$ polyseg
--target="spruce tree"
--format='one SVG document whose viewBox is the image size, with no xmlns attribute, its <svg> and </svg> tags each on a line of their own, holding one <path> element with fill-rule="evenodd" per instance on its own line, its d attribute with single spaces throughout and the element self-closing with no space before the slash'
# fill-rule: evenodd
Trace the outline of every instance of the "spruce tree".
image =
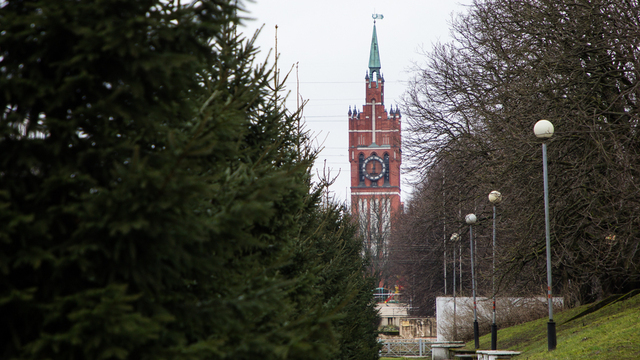
<svg viewBox="0 0 640 360">
<path fill-rule="evenodd" d="M 330 264 L 338 255 L 314 259 L 313 265 L 295 266 L 297 255 L 332 246 L 332 238 L 346 223 L 341 220 L 328 229 L 316 227 L 320 235 L 302 236 L 319 215 L 317 194 L 310 192 L 310 169 L 315 153 L 306 147 L 306 135 L 296 131 L 299 113 L 289 114 L 281 105 L 281 85 L 273 86 L 273 75 L 266 66 L 254 63 L 256 49 L 237 32 L 239 10 L 235 1 L 209 0 L 182 5 L 178 2 L 105 0 L 94 2 L 42 1 L 5 1 L 0 11 L 0 154 L 0 319 L 0 358 L 94 359 L 98 358 L 173 359 L 293 359 L 326 358 L 335 348 L 338 316 L 353 303 L 354 309 L 371 308 L 366 301 L 348 302 L 358 293 L 365 298 L 370 291 L 363 282 L 355 251 L 349 250 L 341 259 L 351 258 L 355 265 L 338 273 Z M 327 296 L 331 282 L 346 284 L 340 301 Z M 321 235 L 330 240 L 319 242 L 315 237 Z"/>
<path fill-rule="evenodd" d="M 377 340 L 377 331 L 379 320 L 374 297 L 375 279 L 369 275 L 367 259 L 363 255 L 363 241 L 357 234 L 357 225 L 349 213 L 347 208 L 331 202 L 322 204 L 320 198 L 325 195 L 318 189 L 310 196 L 312 207 L 304 221 L 303 232 L 296 250 L 295 260 L 288 270 L 294 274 L 301 273 L 311 274 L 313 285 L 304 289 L 312 289 L 309 293 L 297 292 L 297 297 L 304 300 L 301 304 L 303 310 L 313 309 L 312 304 L 317 304 L 318 311 L 325 317 L 331 319 L 331 340 L 334 344 L 333 352 L 324 358 L 347 359 L 378 359 L 380 346 Z"/>
</svg>

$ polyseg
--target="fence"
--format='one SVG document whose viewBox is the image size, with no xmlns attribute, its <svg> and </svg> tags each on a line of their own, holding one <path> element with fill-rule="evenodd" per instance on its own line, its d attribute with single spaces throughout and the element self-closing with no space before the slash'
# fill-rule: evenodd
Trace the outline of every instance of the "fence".
<svg viewBox="0 0 640 360">
<path fill-rule="evenodd" d="M 401 357 L 408 356 L 431 357 L 431 344 L 434 342 L 424 339 L 383 339 L 379 341 L 383 344 L 380 354 L 383 357 Z"/>
</svg>

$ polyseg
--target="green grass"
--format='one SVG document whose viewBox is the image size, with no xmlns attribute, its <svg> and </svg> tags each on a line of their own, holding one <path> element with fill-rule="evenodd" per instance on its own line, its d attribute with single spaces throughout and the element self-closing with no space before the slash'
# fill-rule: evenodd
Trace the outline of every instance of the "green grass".
<svg viewBox="0 0 640 360">
<path fill-rule="evenodd" d="M 504 329 L 498 329 L 498 349 L 506 349 L 523 352 L 516 358 L 533 360 L 544 359 L 640 359 L 640 295 L 636 292 L 617 298 L 608 298 L 598 303 L 586 305 L 554 314 L 557 334 L 557 349 L 549 353 L 547 346 L 547 318 Z M 480 349 L 490 349 L 490 334 L 480 338 Z M 473 349 L 473 340 L 465 345 L 467 349 Z"/>
</svg>

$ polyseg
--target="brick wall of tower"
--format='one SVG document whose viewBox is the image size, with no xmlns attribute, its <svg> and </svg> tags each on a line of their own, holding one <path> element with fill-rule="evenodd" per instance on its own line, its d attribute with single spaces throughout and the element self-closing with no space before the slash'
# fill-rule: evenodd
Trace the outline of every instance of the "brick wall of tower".
<svg viewBox="0 0 640 360">
<path fill-rule="evenodd" d="M 373 98 L 378 103 L 384 103 L 384 80 L 379 77 L 376 79 L 366 79 L 365 103 L 369 103 Z"/>
<path fill-rule="evenodd" d="M 355 212 L 359 211 L 355 205 L 364 198 L 388 198 L 391 202 L 392 214 L 400 210 L 400 169 L 402 160 L 401 153 L 401 114 L 397 111 L 387 111 L 384 104 L 384 82 L 383 78 L 373 79 L 367 77 L 365 81 L 365 102 L 360 111 L 356 109 L 349 113 L 349 156 L 351 172 L 351 189 L 352 207 Z M 389 156 L 389 181 L 385 185 L 383 181 L 378 181 L 378 186 L 372 186 L 372 182 L 368 179 L 361 180 L 359 171 L 360 163 L 359 156 L 362 155 L 366 159 L 374 154 L 384 158 L 385 153 Z M 373 146 L 373 122 L 374 106 L 375 110 L 375 146 Z M 373 107 L 371 102 L 376 101 Z"/>
</svg>

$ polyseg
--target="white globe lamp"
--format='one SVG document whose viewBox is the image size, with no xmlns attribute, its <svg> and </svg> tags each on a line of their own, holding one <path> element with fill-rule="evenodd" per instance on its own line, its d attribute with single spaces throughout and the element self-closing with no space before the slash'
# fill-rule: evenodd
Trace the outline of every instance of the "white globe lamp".
<svg viewBox="0 0 640 360">
<path fill-rule="evenodd" d="M 539 120 L 534 126 L 534 132 L 537 138 L 549 138 L 553 136 L 554 132 L 554 127 L 552 123 L 550 121 L 546 120 Z"/>
<path fill-rule="evenodd" d="M 476 214 L 468 214 L 465 216 L 465 220 L 467 224 L 472 225 L 476 223 L 477 219 L 475 215 Z"/>
<path fill-rule="evenodd" d="M 500 192 L 494 190 L 493 192 L 492 190 L 488 196 L 489 201 L 493 204 L 499 204 L 502 200 L 502 196 Z"/>
</svg>

